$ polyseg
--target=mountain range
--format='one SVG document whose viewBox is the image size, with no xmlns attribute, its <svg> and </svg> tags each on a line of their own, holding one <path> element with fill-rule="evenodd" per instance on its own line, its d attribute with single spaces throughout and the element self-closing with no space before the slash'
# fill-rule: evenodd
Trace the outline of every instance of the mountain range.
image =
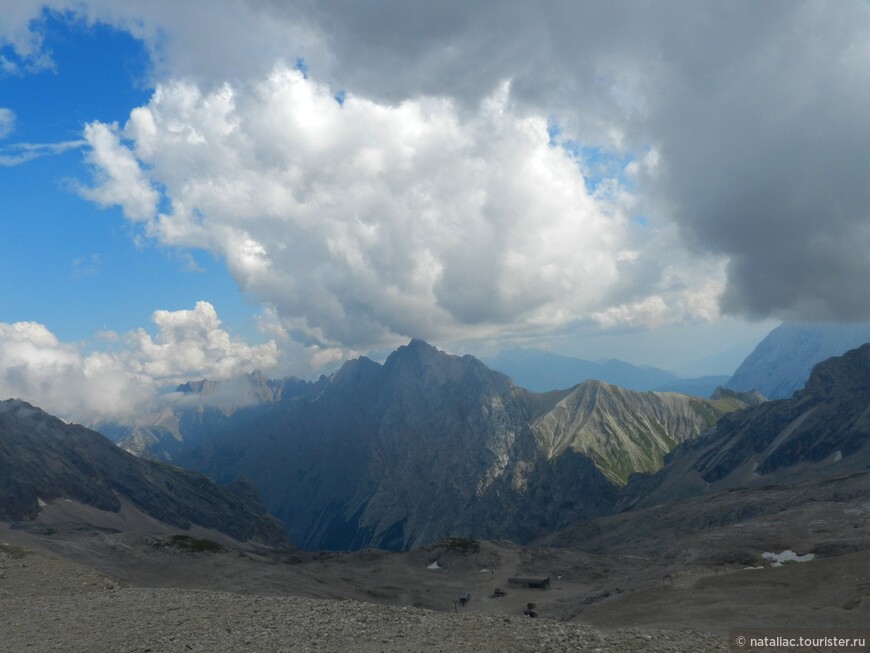
<svg viewBox="0 0 870 653">
<path fill-rule="evenodd" d="M 537 394 L 519 387 L 472 356 L 450 356 L 417 339 L 391 354 L 382 365 L 365 358 L 349 361 L 337 372 L 316 382 L 289 381 L 269 399 L 230 411 L 207 405 L 207 397 L 220 386 L 201 384 L 192 389 L 205 393 L 201 404 L 160 417 L 164 432 L 146 442 L 141 427 L 111 434 L 124 447 L 205 473 L 222 483 L 243 476 L 257 485 L 270 512 L 284 522 L 293 541 L 304 548 L 349 549 L 372 547 L 401 549 L 455 535 L 527 540 L 543 531 L 607 512 L 631 473 L 659 470 L 666 452 L 713 425 L 718 416 L 759 399 L 731 393 L 710 401 L 672 393 L 641 393 L 590 380 L 565 390 Z"/>
<path fill-rule="evenodd" d="M 770 399 L 786 398 L 804 386 L 814 365 L 828 358 L 836 356 L 870 341 L 870 324 L 802 323 L 784 323 L 771 331 L 742 362 L 731 376 L 714 375 L 689 378 L 682 378 L 672 372 L 649 366 L 638 366 L 619 360 L 590 361 L 535 349 L 509 349 L 484 360 L 490 367 L 508 375 L 518 385 L 537 392 L 566 388 L 585 380 L 599 380 L 628 389 L 643 391 L 674 392 L 707 398 L 720 386 L 739 391 L 756 391 Z"/>
<path fill-rule="evenodd" d="M 627 389 L 641 391 L 676 392 L 695 396 L 708 397 L 719 386 L 729 380 L 727 376 L 707 376 L 687 379 L 665 370 L 650 366 L 637 366 L 627 362 L 615 359 L 595 361 L 560 355 L 536 349 L 515 348 L 501 351 L 494 357 L 481 359 L 490 367 L 507 375 L 519 386 L 537 392 L 544 392 L 571 387 L 585 380 L 597 380 Z"/>
<path fill-rule="evenodd" d="M 23 403 L 9 403 L 3 413 L 4 439 L 2 443 L 6 518 L 25 519 L 38 512 L 39 501 L 63 496 L 114 509 L 121 497 L 171 523 L 221 523 L 238 537 L 273 538 L 276 522 L 264 527 L 257 492 L 269 513 L 282 521 L 294 542 L 307 549 L 408 548 L 452 535 L 529 541 L 541 534 L 630 507 L 695 495 L 704 489 L 749 486 L 761 477 L 793 467 L 790 456 L 799 454 L 801 466 L 848 457 L 864 441 L 840 420 L 863 404 L 861 360 L 842 370 L 855 355 L 819 365 L 806 388 L 789 401 L 765 402 L 758 393 L 718 389 L 710 400 L 664 392 L 638 392 L 592 379 L 562 390 L 537 393 L 523 388 L 471 356 L 452 356 L 416 339 L 378 363 L 364 357 L 347 362 L 335 374 L 312 382 L 291 378 L 272 381 L 257 373 L 229 382 L 196 381 L 179 386 L 166 411 L 133 425 L 102 423 L 94 425 L 122 446 L 118 449 L 84 427 L 66 425 Z M 191 512 L 182 496 L 191 491 L 202 495 L 207 485 L 208 503 Z M 249 522 L 214 517 L 231 512 L 221 501 L 257 518 Z M 230 488 L 207 484 L 206 478 L 152 462 L 148 458 L 200 472 Z M 45 435 L 64 431 L 64 438 Z"/>
</svg>

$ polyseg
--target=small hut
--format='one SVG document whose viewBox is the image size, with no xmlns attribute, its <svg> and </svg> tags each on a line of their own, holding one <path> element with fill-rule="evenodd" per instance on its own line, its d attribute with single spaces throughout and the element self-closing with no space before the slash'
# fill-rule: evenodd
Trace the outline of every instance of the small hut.
<svg viewBox="0 0 870 653">
<path fill-rule="evenodd" d="M 509 586 L 526 588 L 531 589 L 536 589 L 547 590 L 550 585 L 550 577 L 520 577 L 519 576 L 509 578 L 508 581 Z"/>
</svg>

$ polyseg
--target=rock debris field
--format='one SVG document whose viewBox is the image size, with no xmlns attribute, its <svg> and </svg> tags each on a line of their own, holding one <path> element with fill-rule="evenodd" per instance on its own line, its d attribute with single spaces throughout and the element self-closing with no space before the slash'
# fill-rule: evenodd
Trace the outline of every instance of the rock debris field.
<svg viewBox="0 0 870 653">
<path fill-rule="evenodd" d="M 524 617 L 439 613 L 417 608 L 377 605 L 354 601 L 319 600 L 285 596 L 262 596 L 184 589 L 123 587 L 105 576 L 58 557 L 0 543 L 0 649 L 5 651 L 122 652 L 296 652 L 300 651 L 377 653 L 383 651 L 432 653 L 461 651 L 478 652 L 598 652 L 602 653 L 686 651 L 684 652 L 726 651 L 724 637 L 685 631 L 629 630 L 600 630 L 592 627 Z"/>
</svg>

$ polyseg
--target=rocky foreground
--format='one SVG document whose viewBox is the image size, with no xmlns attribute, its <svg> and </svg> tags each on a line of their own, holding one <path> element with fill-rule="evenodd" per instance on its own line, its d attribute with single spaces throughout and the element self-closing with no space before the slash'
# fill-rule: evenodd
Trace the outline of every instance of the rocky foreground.
<svg viewBox="0 0 870 653">
<path fill-rule="evenodd" d="M 0 543 L 0 641 L 8 651 L 121 652 L 296 652 L 300 651 L 373 653 L 384 651 L 432 653 L 461 651 L 572 652 L 583 651 L 613 653 L 630 651 L 669 652 L 726 651 L 724 637 L 684 631 L 626 630 L 611 631 L 541 619 L 444 613 L 356 602 L 237 594 L 222 592 L 157 588 L 123 587 L 105 576 L 60 558 Z"/>
</svg>

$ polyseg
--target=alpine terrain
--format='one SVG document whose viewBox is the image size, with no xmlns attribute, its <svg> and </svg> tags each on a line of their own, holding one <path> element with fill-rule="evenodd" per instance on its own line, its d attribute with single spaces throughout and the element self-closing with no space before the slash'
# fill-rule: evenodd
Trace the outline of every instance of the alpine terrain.
<svg viewBox="0 0 870 653">
<path fill-rule="evenodd" d="M 207 393 L 198 407 L 179 410 L 161 419 L 174 425 L 152 440 L 141 438 L 143 428 L 112 434 L 126 448 L 204 472 L 222 483 L 244 476 L 258 487 L 270 512 L 285 523 L 292 541 L 303 548 L 352 549 L 368 547 L 404 549 L 452 535 L 527 540 L 545 531 L 609 512 L 631 472 L 659 470 L 666 452 L 713 425 L 718 416 L 755 400 L 734 394 L 715 400 L 702 400 L 672 393 L 639 393 L 591 380 L 566 390 L 540 394 L 520 388 L 473 357 L 448 355 L 418 339 L 390 354 L 383 366 L 364 357 L 347 363 L 333 375 L 308 384 L 294 380 L 260 402 L 229 411 L 209 406 Z M 216 388 L 202 383 L 199 388 L 213 392 Z"/>
</svg>

